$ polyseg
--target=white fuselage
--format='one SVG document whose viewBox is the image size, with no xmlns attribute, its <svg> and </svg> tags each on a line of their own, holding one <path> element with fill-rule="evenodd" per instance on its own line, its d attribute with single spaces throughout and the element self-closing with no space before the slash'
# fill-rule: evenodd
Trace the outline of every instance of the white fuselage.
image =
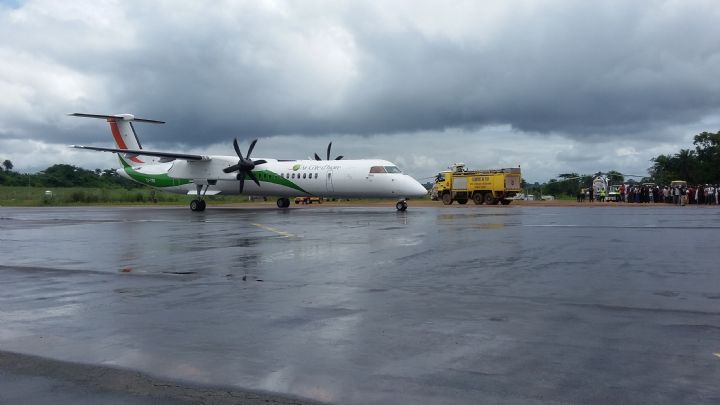
<svg viewBox="0 0 720 405">
<path fill-rule="evenodd" d="M 249 177 L 244 180 L 243 195 L 288 197 L 309 195 L 323 197 L 338 197 L 395 198 L 400 199 L 425 196 L 428 190 L 413 178 L 400 172 L 394 164 L 388 161 L 375 159 L 359 160 L 287 160 L 265 159 L 267 163 L 257 165 L 253 172 L 260 182 L 259 188 Z M 177 160 L 167 163 L 148 164 L 119 170 L 122 176 L 172 192 L 186 194 L 195 193 L 198 185 L 208 185 L 207 194 L 239 194 L 238 172 L 224 173 L 223 169 L 238 163 L 238 158 L 230 156 L 209 156 L 207 160 L 199 161 Z M 161 185 L 155 185 L 149 179 L 159 175 L 167 175 L 175 184 L 168 184 L 167 180 Z"/>
</svg>

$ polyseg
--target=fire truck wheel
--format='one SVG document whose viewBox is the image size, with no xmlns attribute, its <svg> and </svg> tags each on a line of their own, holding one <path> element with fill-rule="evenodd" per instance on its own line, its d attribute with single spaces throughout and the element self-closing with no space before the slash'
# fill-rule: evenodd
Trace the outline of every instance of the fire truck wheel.
<svg viewBox="0 0 720 405">
<path fill-rule="evenodd" d="M 468 201 L 468 199 L 457 199 L 457 202 L 462 205 L 466 204 Z"/>
<path fill-rule="evenodd" d="M 474 203 L 478 205 L 482 204 L 483 200 L 483 197 L 481 193 L 475 193 L 472 198 Z"/>
<path fill-rule="evenodd" d="M 492 205 L 493 203 L 493 196 L 491 192 L 489 192 L 484 194 L 483 198 L 486 205 Z"/>
<path fill-rule="evenodd" d="M 500 201 L 502 205 L 509 205 L 511 202 L 511 200 L 507 199 L 503 199 Z"/>
<path fill-rule="evenodd" d="M 442 200 L 444 205 L 451 205 L 453 201 L 450 193 L 446 193 L 442 195 Z"/>
</svg>

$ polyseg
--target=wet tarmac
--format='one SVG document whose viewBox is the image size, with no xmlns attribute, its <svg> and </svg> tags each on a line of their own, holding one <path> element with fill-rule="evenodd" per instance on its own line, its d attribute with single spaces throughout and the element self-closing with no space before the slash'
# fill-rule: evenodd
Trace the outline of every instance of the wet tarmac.
<svg viewBox="0 0 720 405">
<path fill-rule="evenodd" d="M 48 359 L 141 372 L 164 381 L 293 396 L 324 402 L 350 404 L 422 403 L 719 403 L 720 370 L 720 210 L 683 207 L 584 208 L 492 207 L 412 207 L 405 214 L 388 207 L 307 207 L 291 209 L 210 209 L 198 214 L 183 208 L 0 208 L 0 358 L 0 401 L 19 399 L 42 404 L 46 392 L 60 392 L 59 403 L 76 403 L 80 397 L 98 398 L 98 403 L 151 403 L 132 389 L 88 389 L 83 382 L 43 371 L 43 365 L 17 369 L 3 363 L 3 356 L 22 353 Z"/>
</svg>

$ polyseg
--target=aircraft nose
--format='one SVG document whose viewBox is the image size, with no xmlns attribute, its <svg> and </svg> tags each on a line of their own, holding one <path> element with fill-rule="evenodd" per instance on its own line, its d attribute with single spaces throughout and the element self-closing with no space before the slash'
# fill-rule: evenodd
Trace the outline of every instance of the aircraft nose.
<svg viewBox="0 0 720 405">
<path fill-rule="evenodd" d="M 408 181 L 407 188 L 406 197 L 422 197 L 428 194 L 428 190 L 424 186 L 414 179 L 408 175 Z"/>
</svg>

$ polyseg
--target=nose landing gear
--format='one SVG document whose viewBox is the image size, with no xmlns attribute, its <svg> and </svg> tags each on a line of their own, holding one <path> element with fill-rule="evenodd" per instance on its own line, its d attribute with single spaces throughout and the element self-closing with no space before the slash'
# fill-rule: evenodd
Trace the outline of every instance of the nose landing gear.
<svg viewBox="0 0 720 405">
<path fill-rule="evenodd" d="M 406 200 L 401 200 L 396 203 L 396 210 L 400 212 L 402 212 L 406 211 L 408 206 Z"/>
</svg>

